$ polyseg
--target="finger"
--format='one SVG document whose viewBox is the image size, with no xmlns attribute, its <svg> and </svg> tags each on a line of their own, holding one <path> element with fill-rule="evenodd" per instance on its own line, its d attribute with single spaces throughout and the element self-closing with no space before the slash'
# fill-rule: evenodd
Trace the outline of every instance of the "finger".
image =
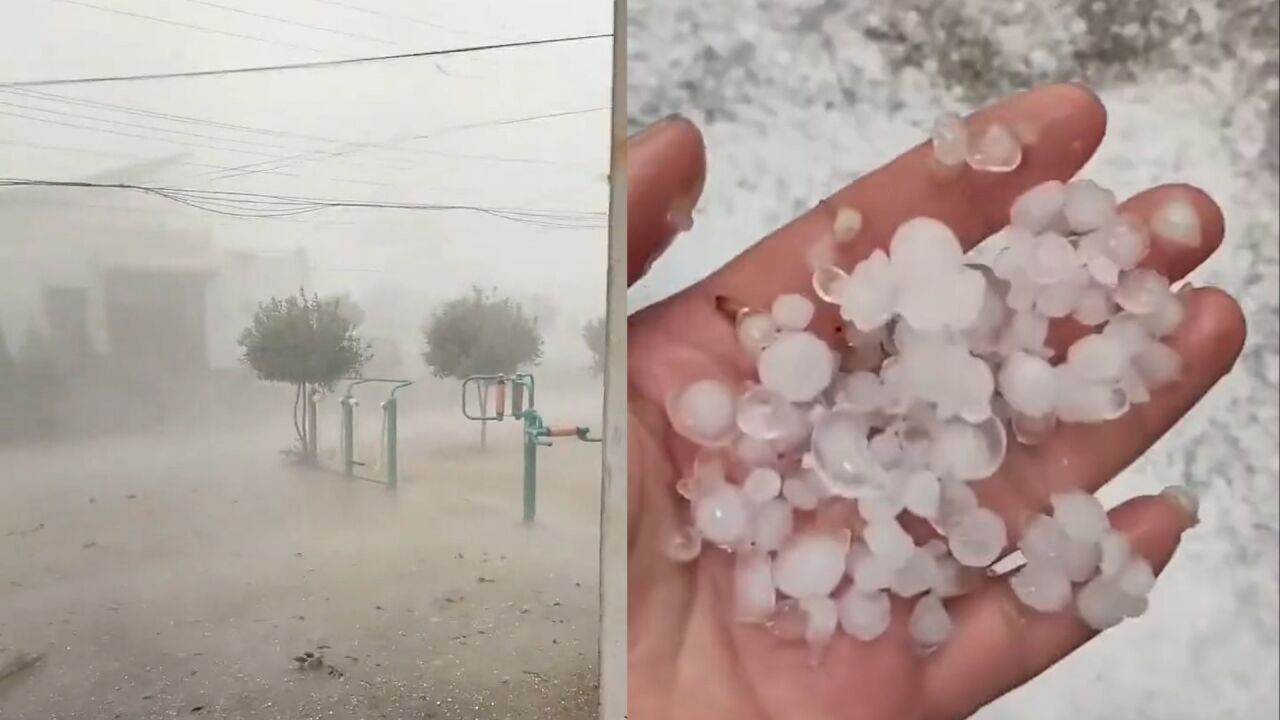
<svg viewBox="0 0 1280 720">
<path fill-rule="evenodd" d="M 1070 178 L 1087 161 L 1103 138 L 1106 111 L 1091 91 L 1077 85 L 1054 85 L 1016 95 L 974 114 L 967 122 L 972 129 L 998 122 L 1018 128 L 1035 139 L 1025 145 L 1021 165 L 1010 173 L 964 172 L 956 178 L 941 180 L 934 171 L 932 148 L 926 141 L 884 166 L 844 187 L 822 204 L 748 249 L 698 287 L 704 295 L 724 294 L 754 307 L 766 307 L 777 294 L 792 292 L 811 293 L 811 271 L 805 257 L 808 246 L 831 231 L 835 207 L 854 207 L 862 213 L 863 224 L 857 240 L 841 248 L 838 264 L 847 269 L 875 249 L 885 247 L 897 225 L 914 216 L 932 216 L 954 229 L 967 249 L 1007 223 L 1009 206 L 1020 193 L 1045 180 Z M 814 327 L 835 327 L 837 315 L 835 307 L 823 303 Z"/>
<path fill-rule="evenodd" d="M 1009 528 L 1011 547 L 1032 515 L 1048 509 L 1052 494 L 1074 491 L 1095 492 L 1145 452 L 1230 370 L 1241 350 L 1245 336 L 1245 320 L 1240 306 L 1228 295 L 1217 289 L 1203 288 L 1190 293 L 1183 323 L 1167 341 L 1183 359 L 1182 377 L 1173 383 L 1155 391 L 1147 403 L 1133 406 L 1124 416 L 1101 424 L 1062 424 L 1041 444 L 1032 446 L 1011 443 L 1004 465 L 996 476 L 978 483 L 975 488 L 984 505 L 1001 515 Z"/>
<path fill-rule="evenodd" d="M 1182 279 L 1212 255 L 1222 243 L 1225 230 L 1225 221 L 1222 211 L 1215 201 L 1200 189 L 1187 185 L 1176 184 L 1161 186 L 1144 191 L 1125 202 L 1120 209 L 1121 213 L 1131 215 L 1145 227 L 1150 228 L 1157 213 L 1170 202 L 1179 201 L 1186 202 L 1195 210 L 1199 227 L 1200 241 L 1195 247 L 1171 242 L 1153 233 L 1150 249 L 1139 266 L 1157 271 L 1172 282 Z M 1088 327 L 1068 318 L 1051 323 L 1048 344 L 1059 355 L 1076 340 L 1093 330 Z"/>
<path fill-rule="evenodd" d="M 1074 607 L 1052 614 L 1039 614 L 1024 607 L 1015 597 L 1004 577 L 992 581 L 975 593 L 949 605 L 955 625 L 950 639 L 931 658 L 925 668 L 923 682 L 928 718 L 938 720 L 967 717 L 996 698 L 1017 687 L 1059 661 L 1097 634 L 1079 619 Z M 1163 569 L 1175 550 L 1183 533 L 1195 524 L 1194 508 L 1183 503 L 1184 495 L 1168 492 L 1160 495 L 1140 497 L 1120 505 L 1109 513 L 1112 526 L 1129 536 L 1136 554 L 1147 560 L 1157 572 Z"/>
<path fill-rule="evenodd" d="M 705 178 L 705 150 L 700 132 L 690 120 L 673 116 L 647 128 L 629 140 L 627 150 L 628 286 L 638 280 L 657 257 L 665 250 L 677 233 L 691 226 L 693 209 L 702 191 Z"/>
</svg>

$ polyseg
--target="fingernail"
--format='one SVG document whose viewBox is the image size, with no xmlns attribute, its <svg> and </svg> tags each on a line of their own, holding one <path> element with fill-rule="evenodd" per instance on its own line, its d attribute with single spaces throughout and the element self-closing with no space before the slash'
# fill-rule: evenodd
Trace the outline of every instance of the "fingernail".
<svg viewBox="0 0 1280 720">
<path fill-rule="evenodd" d="M 684 117 L 677 113 L 673 113 L 654 123 L 649 125 L 633 136 L 632 141 L 638 141 L 642 139 L 646 139 L 656 134 L 666 127 L 670 126 L 671 123 Z"/>
<path fill-rule="evenodd" d="M 1199 498 L 1195 491 L 1184 485 L 1172 485 L 1164 489 L 1159 495 L 1179 508 L 1184 513 L 1188 520 L 1188 528 L 1198 525 L 1199 521 Z"/>
</svg>

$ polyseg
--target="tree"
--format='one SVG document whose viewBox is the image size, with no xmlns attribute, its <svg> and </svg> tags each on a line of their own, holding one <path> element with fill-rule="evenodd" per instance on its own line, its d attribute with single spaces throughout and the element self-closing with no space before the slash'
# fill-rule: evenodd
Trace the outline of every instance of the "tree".
<svg viewBox="0 0 1280 720">
<path fill-rule="evenodd" d="M 425 351 L 421 355 L 435 377 L 461 380 L 471 375 L 488 374 L 512 374 L 524 367 L 536 365 L 542 357 L 543 347 L 542 334 L 533 317 L 520 303 L 474 286 L 470 292 L 443 304 L 429 319 L 424 329 Z M 487 437 L 487 422 L 481 422 L 481 446 L 485 446 Z M 487 393 L 481 399 L 487 403 Z"/>
<path fill-rule="evenodd" d="M 606 347 L 605 318 L 601 316 L 589 321 L 584 324 L 582 331 L 583 340 L 592 354 L 592 372 L 597 375 L 603 374 L 605 365 Z"/>
<path fill-rule="evenodd" d="M 339 379 L 359 376 L 364 366 L 372 357 L 369 345 L 355 333 L 355 324 L 350 315 L 343 312 L 339 298 L 322 299 L 313 293 L 309 298 L 303 289 L 296 295 L 281 299 L 273 297 L 259 306 L 250 325 L 240 334 L 239 343 L 243 350 L 242 361 L 251 367 L 262 381 L 290 383 L 296 387 L 293 417 L 294 427 L 304 455 L 309 460 L 315 460 L 315 438 L 310 436 L 308 421 L 308 406 L 314 412 L 310 393 L 317 390 L 330 391 Z"/>
</svg>

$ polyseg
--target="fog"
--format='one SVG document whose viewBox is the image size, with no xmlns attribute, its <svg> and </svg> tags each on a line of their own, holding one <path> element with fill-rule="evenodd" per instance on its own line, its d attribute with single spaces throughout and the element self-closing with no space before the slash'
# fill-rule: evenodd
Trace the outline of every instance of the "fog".
<svg viewBox="0 0 1280 720">
<path fill-rule="evenodd" d="M 611 42 L 601 39 L 319 68 L 197 77 L 23 86 L 22 82 L 275 65 L 607 33 L 612 5 L 592 0 L 523 3 L 289 0 L 274 3 L 44 0 L 0 9 L 0 179 L 156 188 L 160 194 L 116 187 L 0 186 L 0 533 L 0 718 L 205 716 L 235 718 L 455 716 L 584 718 L 594 714 L 600 446 L 571 440 L 539 450 L 539 516 L 532 527 L 521 525 L 521 436 L 518 420 L 489 424 L 488 447 L 479 446 L 479 426 L 461 417 L 459 382 L 435 377 L 423 360 L 425 324 L 441 306 L 479 286 L 522 305 L 544 341 L 536 366 L 538 411 L 548 423 L 600 427 L 601 392 L 581 326 L 604 312 Z M 384 384 L 356 390 L 353 478 L 342 475 L 340 381 L 316 395 L 315 459 L 299 456 L 295 386 L 260 380 L 238 342 L 262 302 L 302 290 L 359 307 L 354 334 L 371 355 L 363 375 L 411 380 L 398 394 L 398 483 L 388 485 Z M 275 213 L 282 196 L 317 205 L 300 214 Z"/>
</svg>

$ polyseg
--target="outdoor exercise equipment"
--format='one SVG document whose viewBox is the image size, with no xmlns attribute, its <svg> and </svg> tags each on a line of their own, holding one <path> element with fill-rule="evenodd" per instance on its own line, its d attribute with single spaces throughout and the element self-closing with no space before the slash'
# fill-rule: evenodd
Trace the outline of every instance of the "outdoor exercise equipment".
<svg viewBox="0 0 1280 720">
<path fill-rule="evenodd" d="M 355 476 L 355 465 L 365 465 L 355 459 L 354 409 L 359 403 L 352 390 L 357 386 L 368 383 L 392 384 L 387 399 L 381 403 L 383 421 L 380 442 L 380 452 L 382 453 L 386 484 L 394 489 L 398 482 L 398 461 L 397 448 L 398 444 L 397 403 L 396 395 L 399 390 L 414 383 L 411 381 L 399 379 L 367 378 L 350 382 L 340 403 L 342 409 L 341 446 L 344 474 L 351 478 Z"/>
<path fill-rule="evenodd" d="M 475 421 L 502 421 L 506 415 L 508 388 L 510 397 L 510 417 L 523 422 L 523 520 L 529 524 L 534 520 L 536 507 L 537 447 L 552 445 L 551 438 L 572 437 L 584 442 L 601 442 L 601 438 L 589 438 L 589 428 L 580 426 L 548 426 L 535 408 L 535 384 L 533 377 L 530 373 L 471 375 L 462 382 L 462 413 L 467 419 Z M 474 387 L 481 414 L 475 415 L 468 411 L 468 387 Z M 493 413 L 489 415 L 488 398 L 491 390 L 494 396 Z M 527 394 L 527 408 L 524 402 Z"/>
</svg>

